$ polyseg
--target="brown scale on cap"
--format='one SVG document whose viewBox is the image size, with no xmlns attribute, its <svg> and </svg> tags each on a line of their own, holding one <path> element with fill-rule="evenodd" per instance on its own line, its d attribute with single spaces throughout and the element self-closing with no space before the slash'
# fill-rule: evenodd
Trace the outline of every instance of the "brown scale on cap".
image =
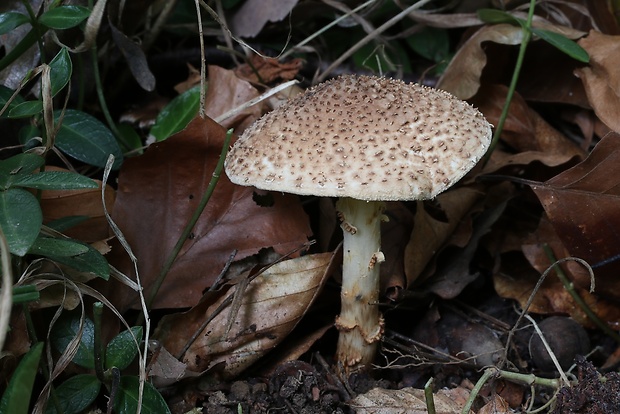
<svg viewBox="0 0 620 414">
<path fill-rule="evenodd" d="M 226 172 L 232 182 L 242 185 L 252 185 L 261 189 L 308 195 L 354 198 L 364 200 L 404 200 L 432 198 L 452 185 L 468 172 L 487 150 L 491 139 L 491 127 L 478 110 L 446 92 L 418 85 L 381 77 L 346 75 L 318 85 L 261 118 L 244 132 L 229 152 L 226 162 Z"/>
</svg>

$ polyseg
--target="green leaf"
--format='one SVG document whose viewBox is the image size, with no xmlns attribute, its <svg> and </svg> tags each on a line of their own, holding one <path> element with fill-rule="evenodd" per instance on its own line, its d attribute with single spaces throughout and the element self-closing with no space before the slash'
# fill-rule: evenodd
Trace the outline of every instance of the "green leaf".
<svg viewBox="0 0 620 414">
<path fill-rule="evenodd" d="M 15 119 L 24 118 L 28 118 L 38 114 L 43 111 L 43 102 L 40 100 L 36 100 L 32 101 L 27 101 L 14 105 L 8 113 L 8 117 Z"/>
<path fill-rule="evenodd" d="M 35 154 L 24 153 L 15 155 L 5 160 L 0 161 L 0 189 L 8 189 L 15 180 L 30 174 L 44 165 L 45 161 L 43 157 Z"/>
<path fill-rule="evenodd" d="M 200 87 L 195 87 L 188 90 L 182 94 L 174 98 L 159 114 L 154 125 L 150 130 L 150 134 L 155 137 L 156 141 L 161 141 L 178 132 L 185 128 L 198 112 L 200 101 Z"/>
<path fill-rule="evenodd" d="M 86 253 L 88 251 L 88 247 L 75 241 L 67 239 L 58 239 L 40 236 L 35 241 L 27 253 L 50 257 L 58 257 L 56 256 L 68 257 L 75 256 Z"/>
<path fill-rule="evenodd" d="M 3 85 L 0 85 L 0 110 L 7 104 L 15 92 L 14 90 L 7 87 Z M 16 95 L 16 96 L 2 115 L 2 118 L 6 118 L 8 116 L 8 112 L 17 105 L 24 102 L 24 98 L 20 94 Z"/>
<path fill-rule="evenodd" d="M 485 23 L 494 24 L 509 23 L 507 24 L 522 25 L 525 21 L 525 20 L 517 18 L 507 12 L 495 9 L 481 9 L 477 11 L 478 17 Z"/>
<path fill-rule="evenodd" d="M 449 37 L 446 30 L 427 26 L 407 38 L 406 40 L 409 46 L 419 55 L 433 62 L 440 62 L 448 58 L 450 52 Z"/>
<path fill-rule="evenodd" d="M 113 154 L 116 159 L 113 168 L 116 169 L 121 165 L 123 159 L 123 155 L 119 145 L 111 131 L 101 122 L 89 114 L 73 109 L 67 109 L 62 122 L 57 134 L 55 144 L 62 151 L 68 155 L 78 160 L 101 168 L 105 167 L 109 154 Z M 60 118 L 60 111 L 55 111 L 55 121 L 58 122 Z"/>
<path fill-rule="evenodd" d="M 144 145 L 140 136 L 136 130 L 130 125 L 126 123 L 122 123 L 117 125 L 118 132 L 121 136 L 120 142 L 123 148 L 126 152 L 133 151 L 137 154 L 142 154 Z"/>
<path fill-rule="evenodd" d="M 84 243 L 83 245 L 87 247 L 88 251 L 85 253 L 70 257 L 49 255 L 48 257 L 56 262 L 69 266 L 78 271 L 92 274 L 105 280 L 109 280 L 110 272 L 109 265 L 106 259 L 98 251 L 88 244 Z"/>
<path fill-rule="evenodd" d="M 35 378 L 38 370 L 39 361 L 43 350 L 43 342 L 39 342 L 30 349 L 23 357 L 13 374 L 0 402 L 0 414 L 27 414 L 29 410 L 30 401 Z"/>
<path fill-rule="evenodd" d="M 141 326 L 131 327 L 131 330 L 126 330 L 120 333 L 114 338 L 111 340 L 106 349 L 105 368 L 108 369 L 112 367 L 116 367 L 120 370 L 127 368 L 135 358 L 138 353 L 138 348 L 134 340 L 135 337 L 139 346 L 143 332 Z"/>
<path fill-rule="evenodd" d="M 530 28 L 531 32 L 543 40 L 547 42 L 572 58 L 584 63 L 589 63 L 589 55 L 582 47 L 572 40 L 561 34 L 542 29 Z M 477 12 L 479 17 L 484 22 L 493 24 L 504 23 L 519 25 L 523 28 L 527 28 L 527 24 L 526 20 L 515 17 L 508 13 L 499 10 L 491 9 L 482 9 Z"/>
<path fill-rule="evenodd" d="M 5 13 L 0 13 L 0 35 L 5 34 L 22 25 L 29 22 L 29 17 L 21 13 L 15 12 L 7 12 Z"/>
<path fill-rule="evenodd" d="M 63 232 L 84 222 L 91 217 L 85 216 L 67 216 L 57 219 L 56 219 L 46 223 L 46 226 L 50 228 L 59 232 Z"/>
<path fill-rule="evenodd" d="M 30 149 L 40 144 L 39 138 L 42 136 L 39 128 L 35 125 L 28 123 L 19 130 L 18 137 L 20 144 L 24 145 L 24 149 Z"/>
<path fill-rule="evenodd" d="M 65 314 L 57 321 L 52 330 L 51 339 L 53 345 L 59 352 L 63 353 L 71 341 L 78 336 L 79 324 L 81 315 L 75 312 Z M 94 369 L 94 323 L 89 319 L 85 317 L 83 331 L 79 346 L 73 362 L 85 368 Z"/>
<path fill-rule="evenodd" d="M 71 77 L 72 71 L 72 62 L 67 49 L 63 47 L 49 64 L 50 68 L 50 76 L 52 97 L 54 96 L 67 85 Z"/>
<path fill-rule="evenodd" d="M 28 251 L 36 239 L 40 231 L 42 223 L 42 213 L 38 201 L 34 195 L 27 191 L 22 189 L 11 189 L 4 191 L 0 191 L 0 226 L 9 246 L 10 252 L 18 256 L 24 256 Z"/>
<path fill-rule="evenodd" d="M 78 414 L 84 412 L 95 400 L 100 392 L 101 384 L 95 375 L 88 374 L 78 374 L 71 377 L 55 389 L 55 396 L 63 414 Z M 57 414 L 56 405 L 50 400 L 46 406 L 45 414 Z"/>
<path fill-rule="evenodd" d="M 546 30 L 532 28 L 532 33 L 574 59 L 584 63 L 589 63 L 589 55 L 582 47 L 572 40 L 560 34 Z"/>
<path fill-rule="evenodd" d="M 39 21 L 43 25 L 53 29 L 68 29 L 76 26 L 89 17 L 90 13 L 89 9 L 85 7 L 72 5 L 60 6 L 47 11 L 40 16 Z"/>
<path fill-rule="evenodd" d="M 115 412 L 119 414 L 127 414 L 137 412 L 139 391 L 139 378 L 135 376 L 122 376 L 119 389 L 114 405 Z M 165 401 L 159 392 L 149 382 L 145 382 L 141 411 L 144 414 L 169 414 L 170 411 Z"/>
<path fill-rule="evenodd" d="M 14 305 L 24 303 L 31 302 L 39 300 L 40 296 L 39 292 L 35 285 L 22 285 L 20 286 L 14 286 L 12 293 L 12 301 Z"/>
<path fill-rule="evenodd" d="M 23 175 L 14 179 L 11 186 L 27 187 L 44 190 L 66 190 L 89 189 L 98 188 L 98 184 L 93 180 L 80 174 L 68 171 L 45 171 L 34 174 Z"/>
</svg>

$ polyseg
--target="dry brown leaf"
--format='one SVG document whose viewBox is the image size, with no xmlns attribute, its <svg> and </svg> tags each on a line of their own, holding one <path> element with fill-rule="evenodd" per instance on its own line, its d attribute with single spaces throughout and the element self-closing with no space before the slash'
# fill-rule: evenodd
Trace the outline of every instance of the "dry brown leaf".
<svg viewBox="0 0 620 414">
<path fill-rule="evenodd" d="M 604 137 L 584 161 L 543 183 L 530 185 L 543 206 L 557 233 L 571 255 L 581 258 L 594 267 L 597 280 L 596 294 L 616 299 L 620 298 L 620 242 L 620 200 L 620 134 L 612 133 Z M 589 276 L 581 272 L 575 274 L 577 284 L 585 289 L 590 286 Z"/>
<path fill-rule="evenodd" d="M 95 189 L 73 190 L 46 190 L 41 192 L 41 206 L 45 222 L 71 216 L 87 216 L 89 219 L 63 232 L 68 236 L 89 243 L 109 238 L 109 226 L 103 210 L 101 199 L 101 187 L 103 183 L 99 180 L 95 180 L 99 187 Z M 106 184 L 105 200 L 108 211 L 112 213 L 115 201 L 115 190 Z M 47 166 L 46 171 L 67 171 L 60 168 Z"/>
<path fill-rule="evenodd" d="M 199 372 L 218 366 L 217 371 L 225 377 L 234 377 L 276 346 L 291 331 L 313 302 L 330 272 L 331 252 L 306 256 L 281 262 L 269 268 L 250 282 L 242 295 L 242 302 L 236 315 L 230 332 L 226 332 L 230 317 L 232 306 L 226 306 L 221 313 L 216 311 L 241 284 L 234 285 L 216 294 L 206 296 L 202 302 L 187 312 L 163 317 L 154 335 L 172 354 L 178 357 L 194 333 L 200 333 L 182 357 L 189 370 Z M 204 322 L 213 317 L 203 330 Z M 247 278 L 250 273 L 246 273 L 243 277 Z"/>
<path fill-rule="evenodd" d="M 122 230 L 137 257 L 142 283 L 148 292 L 186 224 L 193 213 L 206 189 L 219 158 L 226 130 L 208 118 L 203 120 L 197 117 L 185 130 L 166 140 L 151 146 L 144 155 L 126 160 L 120 171 L 116 204 L 113 218 Z M 237 248 L 236 260 L 258 253 L 261 248 L 272 247 L 281 255 L 303 245 L 311 233 L 307 217 L 296 196 L 273 193 L 273 206 L 261 207 L 254 202 L 252 188 L 233 185 L 223 172 L 209 203 L 185 244 L 161 288 L 154 304 L 155 308 L 193 307 L 217 276 L 233 251 Z M 109 297 L 113 298 L 121 309 L 136 304 L 136 293 L 124 288 L 107 287 L 111 290 Z M 134 278 L 133 268 L 119 246 L 113 253 L 115 257 L 109 260 L 124 272 Z"/>
<path fill-rule="evenodd" d="M 157 341 L 150 341 L 155 344 L 151 348 L 152 355 L 147 371 L 150 380 L 157 387 L 165 387 L 176 383 L 184 379 L 199 376 L 201 373 L 194 372 L 187 369 L 187 365 L 177 359 L 164 347 Z"/>
<path fill-rule="evenodd" d="M 521 28 L 507 24 L 497 24 L 499 25 L 484 26 L 465 42 L 454 57 L 439 81 L 437 87 L 447 91 L 455 95 L 461 99 L 468 99 L 474 96 L 477 92 L 480 86 L 480 77 L 487 62 L 487 57 L 482 47 L 482 43 L 489 41 L 502 44 L 511 45 L 516 45 L 521 43 L 522 39 L 522 32 Z"/>
<path fill-rule="evenodd" d="M 445 213 L 447 221 L 438 220 L 427 213 L 420 202 L 414 218 L 413 232 L 405 249 L 405 261 L 404 265 L 408 286 L 410 286 L 415 282 L 431 259 L 439 249 L 453 233 L 462 218 L 482 196 L 481 192 L 472 188 L 462 187 L 438 195 L 436 199 Z"/>
<path fill-rule="evenodd" d="M 505 45 L 517 45 L 522 42 L 523 34 L 521 27 L 507 24 L 485 25 L 466 41 L 456 54 L 439 81 L 437 87 L 451 93 L 464 100 L 473 97 L 478 91 L 483 68 L 487 65 L 487 57 L 483 48 L 483 42 L 490 42 Z M 581 37 L 585 33 L 566 27 L 552 24 L 538 17 L 534 22 L 533 26 L 539 28 L 552 31 L 573 39 Z"/>
<path fill-rule="evenodd" d="M 391 390 L 380 388 L 375 388 L 365 393 L 360 395 L 348 402 L 349 406 L 354 409 L 357 414 L 424 414 L 428 413 L 427 406 L 425 401 L 424 390 L 411 388 L 405 388 L 398 390 Z M 434 394 L 434 399 L 435 409 L 437 414 L 461 414 L 470 392 L 462 387 L 447 390 L 443 389 Z M 473 410 L 468 412 L 473 414 Z"/>
<path fill-rule="evenodd" d="M 502 297 L 515 299 L 524 307 L 541 275 L 552 264 L 543 247 L 547 245 L 551 248 L 555 257 L 559 258 L 568 257 L 568 253 L 557 236 L 548 220 L 542 219 L 539 227 L 522 246 L 523 253 L 527 259 L 531 268 L 525 268 L 522 263 L 506 262 L 502 264 L 502 270 L 494 274 L 494 284 L 496 292 Z M 565 314 L 569 315 L 583 326 L 593 328 L 594 326 L 583 311 L 574 301 L 557 276 L 552 272 L 546 278 L 536 295 L 528 311 L 539 314 Z M 587 289 L 575 288 L 590 309 L 602 319 L 616 327 L 620 322 L 620 309 L 611 302 L 589 293 Z M 581 266 L 570 262 L 561 266 L 567 274 L 588 274 Z"/>
<path fill-rule="evenodd" d="M 527 102 L 516 92 L 512 99 L 509 112 L 504 124 L 502 134 L 502 140 L 518 153 L 529 151 L 538 151 L 556 156 L 563 156 L 566 161 L 576 156 L 585 157 L 584 151 L 545 121 L 538 113 L 531 109 Z M 509 88 L 503 85 L 490 85 L 482 87 L 472 102 L 485 116 L 490 123 L 498 125 Z"/>
<path fill-rule="evenodd" d="M 427 281 L 424 285 L 425 290 L 429 291 L 444 299 L 452 299 L 456 297 L 472 282 L 478 278 L 479 272 L 470 272 L 470 265 L 477 250 L 481 238 L 485 235 L 490 232 L 491 228 L 497 221 L 504 210 L 505 204 L 503 203 L 493 208 L 490 208 L 476 215 L 473 221 L 473 226 L 467 225 L 467 239 L 461 249 L 453 249 L 449 255 L 444 254 L 438 262 L 432 278 Z"/>
<path fill-rule="evenodd" d="M 590 57 L 590 66 L 575 70 L 575 73 L 583 82 L 590 104 L 599 118 L 610 128 L 616 132 L 620 132 L 620 119 L 618 115 L 620 108 L 620 75 L 617 69 L 620 65 L 620 36 L 611 36 L 602 34 L 592 30 L 588 36 L 580 40 L 579 44 L 587 51 Z"/>
<path fill-rule="evenodd" d="M 209 86 L 205 98 L 205 111 L 208 116 L 214 119 L 227 112 L 238 107 L 242 104 L 255 98 L 259 95 L 258 91 L 248 82 L 236 76 L 234 71 L 225 69 L 218 66 L 210 65 L 208 68 Z M 235 133 L 239 133 L 261 116 L 261 105 L 254 105 L 239 112 L 232 117 L 221 122 L 222 126 L 227 129 L 234 127 Z"/>
<path fill-rule="evenodd" d="M 237 36 L 244 37 L 253 37 L 257 35 L 268 22 L 278 22 L 284 19 L 292 10 L 298 2 L 298 0 L 246 0 L 233 16 L 230 22 L 231 29 Z"/>
<path fill-rule="evenodd" d="M 188 75 L 187 79 L 179 83 L 174 86 L 174 90 L 179 94 L 181 94 L 195 86 L 199 85 L 201 80 L 201 76 L 200 71 L 191 64 L 187 63 L 188 71 Z"/>
<path fill-rule="evenodd" d="M 260 56 L 255 53 L 249 57 L 249 62 L 236 68 L 235 72 L 237 76 L 250 82 L 268 84 L 279 79 L 286 81 L 294 79 L 302 66 L 302 59 L 293 59 L 287 62 L 281 62 L 277 59 L 273 58 Z"/>
<path fill-rule="evenodd" d="M 506 414 L 513 413 L 508 403 L 498 394 L 494 394 L 491 399 L 491 400 L 486 403 L 478 412 L 478 414 Z"/>
</svg>

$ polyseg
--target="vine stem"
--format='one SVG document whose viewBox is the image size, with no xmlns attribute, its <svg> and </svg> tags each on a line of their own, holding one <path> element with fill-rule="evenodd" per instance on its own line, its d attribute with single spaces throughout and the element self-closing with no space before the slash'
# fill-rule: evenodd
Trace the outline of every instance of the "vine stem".
<svg viewBox="0 0 620 414">
<path fill-rule="evenodd" d="M 487 163 L 501 135 L 510 107 L 516 88 L 517 82 L 518 82 L 526 51 L 532 35 L 531 30 L 536 0 L 530 0 L 530 3 L 527 20 L 525 24 L 522 28 L 522 38 L 517 59 L 505 101 L 498 123 L 495 127 L 493 138 L 488 150 L 483 161 L 483 165 Z"/>
</svg>

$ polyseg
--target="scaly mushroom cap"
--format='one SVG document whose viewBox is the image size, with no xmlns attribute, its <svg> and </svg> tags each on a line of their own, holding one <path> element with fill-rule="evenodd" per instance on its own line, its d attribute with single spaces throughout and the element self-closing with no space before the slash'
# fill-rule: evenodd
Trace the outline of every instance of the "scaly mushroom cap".
<svg viewBox="0 0 620 414">
<path fill-rule="evenodd" d="M 432 198 L 452 185 L 466 174 L 486 152 L 491 140 L 491 126 L 478 110 L 446 92 L 419 85 L 381 77 L 345 75 L 318 85 L 264 116 L 246 129 L 231 149 L 226 159 L 225 170 L 231 181 L 239 185 L 254 186 L 261 189 L 306 195 L 349 197 L 364 200 L 407 200 Z"/>
</svg>

